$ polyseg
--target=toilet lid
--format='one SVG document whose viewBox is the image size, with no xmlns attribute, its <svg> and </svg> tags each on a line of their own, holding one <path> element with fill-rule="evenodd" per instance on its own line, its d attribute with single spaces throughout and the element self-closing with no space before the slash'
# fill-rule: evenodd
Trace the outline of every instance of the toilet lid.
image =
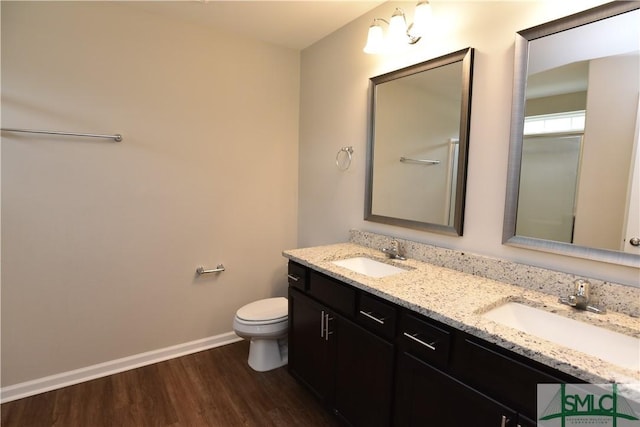
<svg viewBox="0 0 640 427">
<path fill-rule="evenodd" d="M 277 297 L 275 298 L 271 298 L 259 300 L 248 304 L 238 309 L 236 314 L 238 318 L 249 321 L 263 321 L 272 320 L 288 316 L 288 300 L 283 297 Z"/>
</svg>

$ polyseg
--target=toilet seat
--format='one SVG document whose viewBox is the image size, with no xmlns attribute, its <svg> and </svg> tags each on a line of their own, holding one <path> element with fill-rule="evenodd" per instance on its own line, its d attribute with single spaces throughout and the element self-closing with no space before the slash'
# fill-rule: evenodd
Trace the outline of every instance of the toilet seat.
<svg viewBox="0 0 640 427">
<path fill-rule="evenodd" d="M 239 318 L 241 317 L 236 316 L 235 318 L 235 322 L 236 322 L 243 325 L 250 326 L 254 326 L 269 325 L 278 323 L 283 322 L 285 323 L 288 322 L 288 316 L 285 316 L 280 318 L 268 320 L 259 320 L 251 321 L 243 319 Z"/>
<path fill-rule="evenodd" d="M 249 325 L 254 324 L 270 324 L 279 322 L 287 319 L 288 315 L 288 300 L 283 297 L 276 297 L 255 301 L 244 306 L 237 310 L 236 317 L 239 322 Z"/>
</svg>

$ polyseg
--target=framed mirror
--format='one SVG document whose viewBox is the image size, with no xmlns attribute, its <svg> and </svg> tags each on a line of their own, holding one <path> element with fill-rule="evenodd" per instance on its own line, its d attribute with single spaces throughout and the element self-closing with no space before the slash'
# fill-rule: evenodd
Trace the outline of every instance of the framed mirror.
<svg viewBox="0 0 640 427">
<path fill-rule="evenodd" d="M 456 52 L 370 79 L 369 94 L 369 130 L 365 207 L 365 220 L 453 235 L 462 235 L 463 227 L 472 84 L 473 48 L 468 48 Z"/>
<path fill-rule="evenodd" d="M 640 76 L 640 2 L 619 2 L 611 3 L 519 32 L 516 36 L 513 98 L 508 175 L 503 236 L 503 243 L 516 246 L 640 268 L 640 235 L 638 143 Z"/>
</svg>

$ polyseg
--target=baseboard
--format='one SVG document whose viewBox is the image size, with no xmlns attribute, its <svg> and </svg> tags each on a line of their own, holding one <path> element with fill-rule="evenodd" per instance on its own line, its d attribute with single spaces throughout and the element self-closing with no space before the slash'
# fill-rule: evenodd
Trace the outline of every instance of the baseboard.
<svg viewBox="0 0 640 427">
<path fill-rule="evenodd" d="M 106 362 L 21 383 L 1 388 L 0 393 L 0 404 L 26 397 L 53 390 L 91 380 L 163 361 L 243 340 L 233 332 L 223 334 L 135 355 Z"/>
</svg>

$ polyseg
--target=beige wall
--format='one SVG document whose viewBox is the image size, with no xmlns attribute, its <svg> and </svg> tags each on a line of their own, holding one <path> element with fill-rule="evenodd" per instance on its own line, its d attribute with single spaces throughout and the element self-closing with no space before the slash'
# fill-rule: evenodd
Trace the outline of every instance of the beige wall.
<svg viewBox="0 0 640 427">
<path fill-rule="evenodd" d="M 302 52 L 301 64 L 296 52 L 140 12 L 113 3 L 2 2 L 2 125 L 122 133 L 126 139 L 121 143 L 2 134 L 2 385 L 7 385 L 230 331 L 234 309 L 250 300 L 285 293 L 285 261 L 279 253 L 285 248 L 343 241 L 352 227 L 626 283 L 637 283 L 637 270 L 503 246 L 501 242 L 508 146 L 514 32 L 598 4 L 601 0 L 570 2 L 433 2 L 437 31 L 406 54 L 374 57 L 361 52 L 371 17 L 390 17 L 396 4 L 385 4 Z M 454 238 L 363 221 L 368 78 L 470 46 L 476 48 L 465 236 Z M 347 144 L 356 149 L 351 169 L 341 173 L 335 166 L 336 151 Z M 198 279 L 193 275 L 196 265 L 213 266 L 222 261 L 228 270 L 217 277 Z M 413 1 L 401 4 L 413 11 Z"/>
<path fill-rule="evenodd" d="M 573 111 L 584 110 L 586 109 L 587 92 L 585 91 L 559 95 L 558 95 L 527 99 L 525 107 L 525 116 L 531 116 L 549 114 Z"/>
<path fill-rule="evenodd" d="M 640 89 L 640 57 L 636 55 L 622 55 L 609 58 L 601 58 L 590 61 L 589 70 L 589 88 L 587 98 L 584 145 L 582 156 L 582 170 L 600 171 L 596 174 L 581 174 L 578 189 L 574 241 L 579 244 L 622 251 L 624 247 L 624 226 L 630 172 L 632 172 L 633 150 L 638 100 Z M 615 150 L 611 149 L 612 145 L 616 146 Z"/>
<path fill-rule="evenodd" d="M 2 134 L 2 386 L 232 331 L 234 310 L 251 300 L 286 293 L 286 262 L 280 251 L 296 246 L 298 102 L 299 98 L 299 53 L 157 16 L 116 4 L 85 2 L 2 2 L 2 126 L 124 134 L 124 142 Z M 221 261 L 228 270 L 216 277 L 196 278 L 194 272 L 197 266 L 213 267 Z"/>
<path fill-rule="evenodd" d="M 638 269 L 506 246 L 501 244 L 507 171 L 513 74 L 514 40 L 517 31 L 600 4 L 605 1 L 546 2 L 432 2 L 436 29 L 433 35 L 422 40 L 410 52 L 394 55 L 367 55 L 362 52 L 370 22 L 375 17 L 388 18 L 394 12 L 395 3 L 385 3 L 302 52 L 301 71 L 300 167 L 299 246 L 308 246 L 347 240 L 349 228 L 362 229 L 475 253 L 498 257 L 567 272 L 638 285 Z M 458 50 L 469 46 L 476 48 L 472 105 L 468 178 L 464 237 L 450 237 L 363 221 L 367 110 L 367 84 L 370 77 Z M 354 145 L 354 160 L 349 172 L 339 172 L 333 163 L 337 149 L 345 145 Z M 401 2 L 406 11 L 413 11 L 414 2 Z"/>
</svg>

